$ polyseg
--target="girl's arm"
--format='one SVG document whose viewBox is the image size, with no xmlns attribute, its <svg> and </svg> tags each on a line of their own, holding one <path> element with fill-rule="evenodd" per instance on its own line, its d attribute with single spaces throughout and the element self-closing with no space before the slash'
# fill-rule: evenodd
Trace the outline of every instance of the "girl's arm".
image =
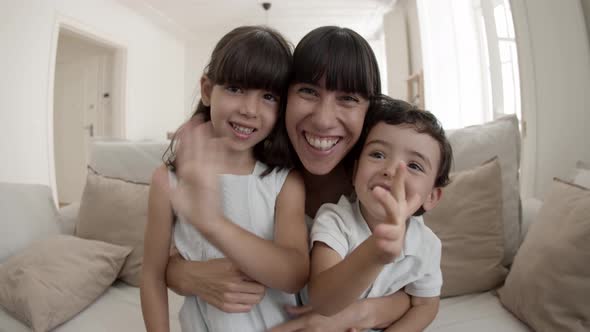
<svg viewBox="0 0 590 332">
<path fill-rule="evenodd" d="M 153 174 L 149 193 L 148 210 L 148 218 L 144 240 L 144 253 L 140 293 L 143 316 L 147 331 L 169 331 L 168 300 L 166 282 L 166 268 L 168 260 L 173 219 L 171 206 L 169 202 L 168 189 L 169 187 L 167 169 L 162 165 Z"/>
<path fill-rule="evenodd" d="M 228 220 L 219 212 L 214 219 L 201 222 L 198 228 L 209 241 L 235 263 L 238 268 L 251 278 L 268 287 L 291 293 L 299 291 L 307 282 L 309 271 L 308 243 L 304 212 L 305 200 L 305 190 L 302 177 L 297 171 L 291 171 L 287 177 L 276 200 L 275 221 L 275 235 L 274 242 L 260 238 Z"/>
<path fill-rule="evenodd" d="M 423 331 L 434 319 L 438 313 L 439 303 L 440 302 L 439 297 L 432 297 L 428 298 L 422 297 L 417 297 L 411 296 L 411 307 L 403 317 L 394 323 L 388 328 L 387 327 L 386 332 L 390 332 L 405 331 L 403 332 Z"/>
</svg>

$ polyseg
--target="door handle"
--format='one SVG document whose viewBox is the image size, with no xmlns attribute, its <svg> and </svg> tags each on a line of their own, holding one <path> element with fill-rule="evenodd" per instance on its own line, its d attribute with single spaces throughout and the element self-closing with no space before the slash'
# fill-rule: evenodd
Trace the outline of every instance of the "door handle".
<svg viewBox="0 0 590 332">
<path fill-rule="evenodd" d="M 84 130 L 85 129 L 89 131 L 89 136 L 92 137 L 94 136 L 94 126 L 93 124 L 89 124 L 91 125 L 84 126 Z"/>
</svg>

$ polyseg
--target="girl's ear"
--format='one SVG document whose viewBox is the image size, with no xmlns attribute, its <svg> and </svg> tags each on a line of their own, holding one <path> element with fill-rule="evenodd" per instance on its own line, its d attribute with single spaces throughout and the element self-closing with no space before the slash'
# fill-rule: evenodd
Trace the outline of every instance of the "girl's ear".
<svg viewBox="0 0 590 332">
<path fill-rule="evenodd" d="M 435 187 L 427 197 L 422 206 L 425 211 L 427 211 L 433 209 L 438 203 L 442 197 L 442 188 L 440 187 Z"/>
<path fill-rule="evenodd" d="M 213 85 L 210 79 L 205 75 L 204 74 L 201 78 L 200 82 L 201 88 L 201 100 L 204 105 L 204 106 L 208 107 L 210 106 L 211 92 L 212 94 Z"/>
</svg>

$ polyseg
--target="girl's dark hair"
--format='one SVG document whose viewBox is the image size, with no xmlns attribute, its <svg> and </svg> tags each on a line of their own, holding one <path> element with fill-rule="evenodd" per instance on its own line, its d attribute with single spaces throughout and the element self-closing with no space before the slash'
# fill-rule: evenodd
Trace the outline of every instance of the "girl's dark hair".
<svg viewBox="0 0 590 332">
<path fill-rule="evenodd" d="M 412 127 L 419 133 L 423 133 L 428 135 L 438 142 L 440 151 L 440 160 L 434 186 L 437 187 L 444 187 L 450 182 L 449 175 L 453 159 L 452 148 L 447 138 L 443 127 L 434 114 L 428 111 L 419 109 L 407 102 L 391 98 L 387 96 L 382 95 L 374 98 L 371 103 L 372 111 L 367 113 L 361 136 L 354 150 L 355 159 L 358 159 L 368 136 L 372 128 L 381 122 L 391 125 L 408 125 Z M 422 207 L 413 215 L 421 215 L 425 212 Z"/>
<path fill-rule="evenodd" d="M 277 124 L 284 120 L 287 91 L 291 73 L 292 57 L 292 47 L 280 33 L 268 27 L 262 26 L 243 26 L 234 29 L 221 38 L 214 48 L 209 62 L 204 71 L 204 75 L 215 85 L 234 85 L 244 89 L 260 89 L 267 90 L 279 96 L 279 113 Z M 275 167 L 282 168 L 293 167 L 290 150 L 282 144 L 274 144 L 279 126 L 275 125 L 268 137 L 254 146 L 254 157 L 269 167 L 263 175 L 270 173 Z M 180 128 L 175 134 L 163 157 L 164 162 L 173 172 L 176 168 L 175 160 L 176 141 Z M 206 105 L 200 100 L 191 118 L 200 115 L 204 121 L 211 121 L 211 107 Z"/>
</svg>

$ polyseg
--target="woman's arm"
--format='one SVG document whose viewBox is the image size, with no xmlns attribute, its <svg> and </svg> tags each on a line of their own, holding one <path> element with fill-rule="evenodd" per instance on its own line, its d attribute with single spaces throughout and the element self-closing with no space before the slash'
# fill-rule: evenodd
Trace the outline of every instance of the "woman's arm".
<svg viewBox="0 0 590 332">
<path fill-rule="evenodd" d="M 148 210 L 148 219 L 144 239 L 144 253 L 140 293 L 143 316 L 147 331 L 169 331 L 168 301 L 165 277 L 169 253 L 171 233 L 173 218 L 168 196 L 168 173 L 164 166 L 157 168 L 153 175 L 149 193 Z"/>
<path fill-rule="evenodd" d="M 411 308 L 401 318 L 386 329 L 386 332 L 392 332 L 403 331 L 405 332 L 422 331 L 432 322 L 437 315 L 440 301 L 439 297 L 432 297 L 428 298 L 422 297 L 417 297 L 411 296 Z"/>
<path fill-rule="evenodd" d="M 304 206 L 305 202 L 305 192 L 302 177 L 296 171 L 291 171 L 286 180 L 277 198 L 276 205 L 275 237 L 273 241 L 263 239 L 236 225 L 219 213 L 214 221 L 199 217 L 199 229 L 206 238 L 236 264 L 237 268 L 253 279 L 268 287 L 291 293 L 295 293 L 303 287 L 307 281 L 309 270 L 309 262 L 307 232 L 305 224 Z"/>
<path fill-rule="evenodd" d="M 302 307 L 287 307 L 286 310 L 292 316 L 297 318 L 273 328 L 270 332 L 312 331 L 339 332 L 351 329 L 357 329 L 361 330 L 375 328 L 384 328 L 389 326 L 405 314 L 410 307 L 410 299 L 408 295 L 402 291 L 387 296 L 358 300 L 333 316 L 323 316 L 312 310 L 310 306 Z"/>
</svg>

